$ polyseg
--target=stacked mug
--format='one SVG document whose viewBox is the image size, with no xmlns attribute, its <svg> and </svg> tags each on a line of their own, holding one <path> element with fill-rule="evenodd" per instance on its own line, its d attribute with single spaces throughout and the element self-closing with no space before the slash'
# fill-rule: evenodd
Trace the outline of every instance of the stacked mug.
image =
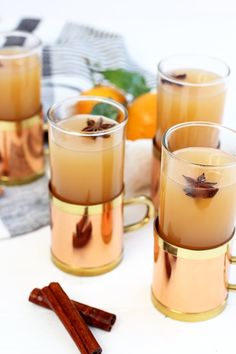
<svg viewBox="0 0 236 354">
<path fill-rule="evenodd" d="M 6 185 L 27 183 L 44 174 L 43 127 L 41 100 L 41 41 L 35 36 L 26 32 L 15 31 L 0 34 L 0 121 L 0 182 Z"/>
</svg>

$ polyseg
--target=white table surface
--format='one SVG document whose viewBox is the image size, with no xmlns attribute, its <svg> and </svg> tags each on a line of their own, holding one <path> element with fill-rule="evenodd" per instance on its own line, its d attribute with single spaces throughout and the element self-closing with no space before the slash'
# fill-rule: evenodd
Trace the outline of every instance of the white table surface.
<svg viewBox="0 0 236 354">
<path fill-rule="evenodd" d="M 209 354 L 235 352 L 236 294 L 230 294 L 227 308 L 220 316 L 207 322 L 197 323 L 183 323 L 166 318 L 155 310 L 150 300 L 150 289 L 152 273 L 153 245 L 152 222 L 141 230 L 125 235 L 125 252 L 124 259 L 120 266 L 108 274 L 91 278 L 82 278 L 68 275 L 57 269 L 50 261 L 50 231 L 48 227 L 14 239 L 0 241 L 0 354 L 45 354 L 78 353 L 76 346 L 52 312 L 38 307 L 28 302 L 27 298 L 32 287 L 41 287 L 52 281 L 59 281 L 72 298 L 116 313 L 118 318 L 113 330 L 109 333 L 98 330 L 93 330 L 105 353 L 116 354 L 140 353 L 151 354 L 194 354 L 205 353 Z M 122 33 L 124 37 L 131 56 L 140 64 L 151 71 L 155 72 L 157 63 L 162 57 L 177 53 L 198 53 L 221 57 L 231 66 L 232 72 L 225 115 L 225 124 L 236 128 L 236 106 L 235 102 L 236 82 L 236 10 L 234 1 L 217 2 L 212 0 L 189 1 L 185 0 L 173 1 L 163 1 L 147 0 L 138 2 L 134 0 L 121 0 L 116 2 L 107 0 L 91 1 L 68 0 L 56 1 L 9 0 L 1 5 L 0 30 L 13 28 L 17 18 L 29 16 L 43 17 L 47 25 L 42 36 L 49 41 L 54 39 L 58 29 L 66 20 L 70 20 Z M 232 280 L 236 280 L 236 271 L 232 271 Z"/>
</svg>

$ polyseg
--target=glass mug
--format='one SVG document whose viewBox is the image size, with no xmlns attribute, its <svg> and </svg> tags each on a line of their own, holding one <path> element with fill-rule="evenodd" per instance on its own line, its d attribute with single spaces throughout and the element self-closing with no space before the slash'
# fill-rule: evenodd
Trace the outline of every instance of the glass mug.
<svg viewBox="0 0 236 354">
<path fill-rule="evenodd" d="M 157 130 L 156 135 L 153 141 L 153 159 L 152 182 L 152 196 L 156 209 L 158 208 L 159 196 L 160 162 L 162 137 L 166 130 L 172 126 L 179 123 L 191 121 L 205 121 L 217 123 L 222 122 L 228 78 L 230 74 L 230 68 L 223 62 L 214 58 L 203 56 L 180 55 L 171 57 L 161 60 L 158 66 L 158 113 Z M 206 137 L 202 134 L 202 143 Z"/>
<path fill-rule="evenodd" d="M 52 244 L 52 258 L 55 264 L 64 271 L 80 275 L 94 275 L 103 273 L 112 269 L 120 263 L 122 256 L 123 242 L 122 238 L 123 232 L 136 229 L 148 222 L 153 213 L 153 206 L 151 201 L 145 196 L 124 200 L 124 163 L 125 129 L 127 121 L 127 112 L 124 106 L 109 99 L 99 97 L 80 96 L 80 97 L 66 100 L 53 106 L 48 112 L 49 133 L 50 168 L 51 172 L 50 190 L 51 196 Z M 123 206 L 134 203 L 145 204 L 147 208 L 146 214 L 142 220 L 134 224 L 123 227 Z"/>
<path fill-rule="evenodd" d="M 17 31 L 0 33 L 0 182 L 6 184 L 19 184 L 28 182 L 40 176 L 44 173 L 43 131 L 43 123 L 41 111 L 41 42 L 35 35 L 25 32 Z"/>
<path fill-rule="evenodd" d="M 204 122 L 188 122 L 171 127 L 163 136 L 162 145 L 160 193 L 160 200 L 157 218 L 154 227 L 154 270 L 152 290 L 154 303 L 157 308 L 168 316 L 179 320 L 196 321 L 210 318 L 221 312 L 225 306 L 229 290 L 235 290 L 235 286 L 228 283 L 229 263 L 235 263 L 235 258 L 230 255 L 230 245 L 234 235 L 236 208 L 236 132 L 217 124 Z M 205 138 L 203 143 L 202 136 Z"/>
</svg>

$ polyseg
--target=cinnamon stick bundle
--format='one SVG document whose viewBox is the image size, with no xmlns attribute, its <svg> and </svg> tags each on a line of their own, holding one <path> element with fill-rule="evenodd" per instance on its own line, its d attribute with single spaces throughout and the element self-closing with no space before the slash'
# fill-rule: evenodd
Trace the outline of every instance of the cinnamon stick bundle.
<svg viewBox="0 0 236 354">
<path fill-rule="evenodd" d="M 87 324 L 94 327 L 107 331 L 111 331 L 112 327 L 116 320 L 116 315 L 102 310 L 97 308 L 95 308 L 73 300 L 71 300 Z M 47 301 L 47 300 L 40 289 L 36 288 L 31 291 L 29 298 L 29 301 L 40 306 L 50 309 L 50 307 Z"/>
<path fill-rule="evenodd" d="M 82 354 L 101 354 L 102 350 L 92 333 L 86 324 L 84 320 L 80 314 L 77 310 L 75 306 L 61 287 L 58 283 L 51 283 L 42 289 L 42 294 L 47 300 L 49 306 L 55 313 L 61 321 L 68 332 L 69 333 Z"/>
</svg>

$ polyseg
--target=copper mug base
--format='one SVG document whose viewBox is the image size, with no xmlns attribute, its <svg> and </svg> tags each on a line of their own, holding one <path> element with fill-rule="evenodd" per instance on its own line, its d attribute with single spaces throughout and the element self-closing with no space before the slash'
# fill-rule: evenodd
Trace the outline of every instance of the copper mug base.
<svg viewBox="0 0 236 354">
<path fill-rule="evenodd" d="M 125 200 L 122 193 L 111 201 L 101 204 L 91 205 L 87 206 L 68 203 L 57 198 L 51 192 L 51 232 L 52 236 L 51 247 L 51 252 L 52 260 L 57 267 L 64 271 L 75 275 L 86 276 L 90 276 L 102 274 L 112 270 L 121 262 L 123 251 L 123 232 L 131 231 L 139 228 L 146 224 L 154 214 L 154 209 L 151 200 L 145 196 L 141 196 Z M 129 225 L 123 226 L 123 206 L 131 204 L 145 204 L 147 208 L 145 216 L 139 222 Z"/>
<path fill-rule="evenodd" d="M 236 259 L 230 254 L 230 247 L 234 234 L 231 237 L 226 243 L 215 248 L 203 250 L 195 250 L 178 247 L 165 241 L 158 233 L 158 218 L 154 225 L 154 270 L 152 288 L 152 302 L 157 309 L 166 316 L 176 320 L 192 322 L 207 320 L 220 314 L 224 309 L 226 305 L 229 291 L 236 290 L 236 286 L 228 283 L 229 268 L 230 264 L 236 264 Z"/>
<path fill-rule="evenodd" d="M 116 259 L 110 263 L 103 265 L 104 266 L 95 267 L 81 268 L 83 267 L 74 268 L 69 265 L 62 262 L 56 257 L 54 255 L 52 251 L 51 252 L 51 257 L 52 261 L 58 268 L 67 273 L 79 276 L 94 276 L 103 274 L 109 272 L 115 268 L 121 263 L 123 256 L 123 251 Z"/>
<path fill-rule="evenodd" d="M 44 174 L 44 161 L 43 138 L 43 125 L 42 116 L 41 112 L 32 117 L 18 121 L 0 121 L 0 183 L 7 185 L 15 185 L 28 183 L 38 178 Z"/>
</svg>

